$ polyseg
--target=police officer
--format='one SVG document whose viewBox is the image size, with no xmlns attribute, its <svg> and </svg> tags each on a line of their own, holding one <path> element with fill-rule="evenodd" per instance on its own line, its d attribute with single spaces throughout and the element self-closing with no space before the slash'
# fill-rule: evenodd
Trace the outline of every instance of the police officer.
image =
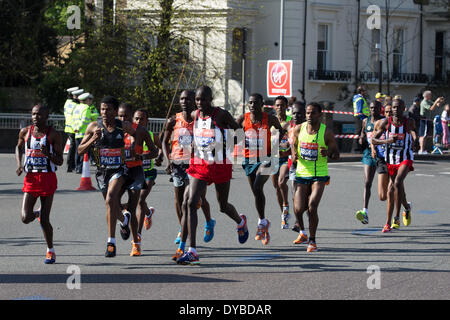
<svg viewBox="0 0 450 320">
<path fill-rule="evenodd" d="M 75 107 L 74 98 L 73 92 L 79 90 L 79 87 L 73 87 L 66 90 L 68 93 L 68 97 L 64 105 L 65 128 L 64 131 L 68 136 L 70 143 L 67 160 L 67 172 L 72 172 L 75 167 L 75 152 L 76 154 L 75 145 L 75 135 L 72 126 L 72 113 Z"/>
<path fill-rule="evenodd" d="M 73 127 L 75 134 L 75 138 L 77 149 L 85 133 L 87 127 L 92 121 L 92 119 L 89 105 L 86 103 L 90 93 L 86 92 L 79 96 L 80 103 L 76 106 L 73 112 Z M 76 173 L 81 174 L 83 161 L 82 157 L 77 153 L 76 160 Z"/>
</svg>

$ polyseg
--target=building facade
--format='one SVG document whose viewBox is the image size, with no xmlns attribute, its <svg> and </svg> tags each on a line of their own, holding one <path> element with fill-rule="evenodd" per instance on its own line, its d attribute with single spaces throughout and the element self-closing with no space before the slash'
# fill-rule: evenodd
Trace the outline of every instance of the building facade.
<svg viewBox="0 0 450 320">
<path fill-rule="evenodd" d="M 336 110 L 350 110 L 352 96 L 357 84 L 365 85 L 372 99 L 380 89 L 380 59 L 381 63 L 381 90 L 383 94 L 401 95 L 409 106 L 413 98 L 425 88 L 448 87 L 450 75 L 450 6 L 447 0 L 429 0 L 427 5 L 421 5 L 412 0 L 207 0 L 175 0 L 175 4 L 180 12 L 189 12 L 189 15 L 176 15 L 177 23 L 185 27 L 179 29 L 189 40 L 189 57 L 201 65 L 203 80 L 213 87 L 216 105 L 224 106 L 236 115 L 242 112 L 242 101 L 249 93 L 258 92 L 266 96 L 266 69 L 268 60 L 284 59 L 293 61 L 293 95 L 306 101 L 332 101 Z M 158 1 L 108 0 L 113 2 L 117 15 L 138 10 L 147 10 L 149 19 L 156 16 L 159 9 Z M 284 2 L 283 21 L 283 33 L 280 32 L 281 2 Z M 185 87 L 194 88 L 199 82 L 185 82 Z M 102 0 L 95 0 L 96 6 L 101 7 Z M 284 46 L 280 58 L 280 43 Z"/>
</svg>

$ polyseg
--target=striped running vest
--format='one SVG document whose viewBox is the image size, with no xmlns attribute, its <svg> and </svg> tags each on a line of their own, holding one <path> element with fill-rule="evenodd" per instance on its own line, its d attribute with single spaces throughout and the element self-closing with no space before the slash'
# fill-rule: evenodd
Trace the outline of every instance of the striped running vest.
<svg viewBox="0 0 450 320">
<path fill-rule="evenodd" d="M 402 125 L 398 126 L 392 122 L 392 117 L 388 117 L 388 127 L 385 133 L 386 139 L 388 139 L 393 136 L 397 136 L 397 140 L 392 144 L 386 144 L 385 159 L 387 164 L 399 164 L 406 160 L 414 160 L 412 148 L 412 138 L 408 126 L 408 118 L 404 118 Z"/>
<path fill-rule="evenodd" d="M 41 147 L 49 144 L 49 150 L 51 154 L 53 151 L 53 147 L 51 143 L 48 138 L 49 134 L 53 127 L 48 127 L 47 131 L 44 136 L 38 138 L 33 135 L 34 125 L 29 127 L 29 129 L 25 141 L 25 148 L 24 171 L 27 172 L 55 172 L 57 169 L 54 163 L 50 161 L 50 159 L 41 152 Z"/>
<path fill-rule="evenodd" d="M 305 121 L 301 126 L 300 132 L 298 138 L 298 145 L 297 149 L 298 157 L 296 173 L 296 177 L 323 177 L 328 176 L 328 172 L 327 157 L 323 157 L 320 153 L 320 148 L 327 148 L 325 141 L 325 137 L 326 125 L 321 123 L 318 132 L 315 134 L 308 134 L 307 129 L 307 124 Z"/>
</svg>

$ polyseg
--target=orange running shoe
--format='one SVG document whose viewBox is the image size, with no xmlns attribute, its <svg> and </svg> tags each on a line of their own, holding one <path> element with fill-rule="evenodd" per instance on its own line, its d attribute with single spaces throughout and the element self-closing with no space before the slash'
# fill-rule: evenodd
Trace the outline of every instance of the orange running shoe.
<svg viewBox="0 0 450 320">
<path fill-rule="evenodd" d="M 262 244 L 264 245 L 268 245 L 270 241 L 269 226 L 270 228 L 270 222 L 267 218 L 267 224 L 264 229 L 264 238 L 262 240 Z"/>
<path fill-rule="evenodd" d="M 47 252 L 46 257 L 44 263 L 47 264 L 51 264 L 55 263 L 56 257 L 55 252 Z"/>
<path fill-rule="evenodd" d="M 145 215 L 144 222 L 144 226 L 145 230 L 149 230 L 151 228 L 152 224 L 152 216 L 155 211 L 156 210 L 152 207 L 149 207 L 149 214 L 147 215 Z"/>
<path fill-rule="evenodd" d="M 300 233 L 296 240 L 293 241 L 294 244 L 301 244 L 306 243 L 308 242 L 308 238 L 305 234 L 301 233 Z"/>
<path fill-rule="evenodd" d="M 309 241 L 307 249 L 307 252 L 313 252 L 318 251 L 316 243 L 313 241 Z"/>
<path fill-rule="evenodd" d="M 176 252 L 172 257 L 173 262 L 174 261 L 178 261 L 176 260 L 181 257 L 184 253 L 184 251 L 179 248 L 178 248 Z"/>
<path fill-rule="evenodd" d="M 134 243 L 132 243 L 132 250 L 130 254 L 130 256 L 140 256 L 141 254 L 141 247 L 139 243 L 138 244 Z"/>
</svg>

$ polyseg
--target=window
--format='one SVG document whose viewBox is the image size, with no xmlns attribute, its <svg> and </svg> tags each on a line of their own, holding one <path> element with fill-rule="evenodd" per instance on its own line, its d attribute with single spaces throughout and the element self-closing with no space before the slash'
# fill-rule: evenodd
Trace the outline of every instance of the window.
<svg viewBox="0 0 450 320">
<path fill-rule="evenodd" d="M 442 80 L 444 69 L 444 43 L 445 33 L 442 31 L 437 31 L 435 35 L 435 78 L 438 80 Z"/>
<path fill-rule="evenodd" d="M 393 76 L 398 75 L 402 73 L 402 69 L 404 49 L 404 30 L 402 29 L 394 29 L 393 36 Z"/>
<path fill-rule="evenodd" d="M 378 49 L 381 44 L 381 34 L 380 29 L 373 29 L 372 31 L 372 35 L 370 47 L 371 56 L 370 57 L 370 65 L 371 71 L 377 73 L 379 70 L 379 61 L 381 57 L 378 56 L 379 54 L 380 49 Z"/>
<path fill-rule="evenodd" d="M 317 70 L 322 71 L 327 70 L 329 67 L 329 26 L 324 24 L 319 24 L 318 29 L 317 53 Z"/>
</svg>

